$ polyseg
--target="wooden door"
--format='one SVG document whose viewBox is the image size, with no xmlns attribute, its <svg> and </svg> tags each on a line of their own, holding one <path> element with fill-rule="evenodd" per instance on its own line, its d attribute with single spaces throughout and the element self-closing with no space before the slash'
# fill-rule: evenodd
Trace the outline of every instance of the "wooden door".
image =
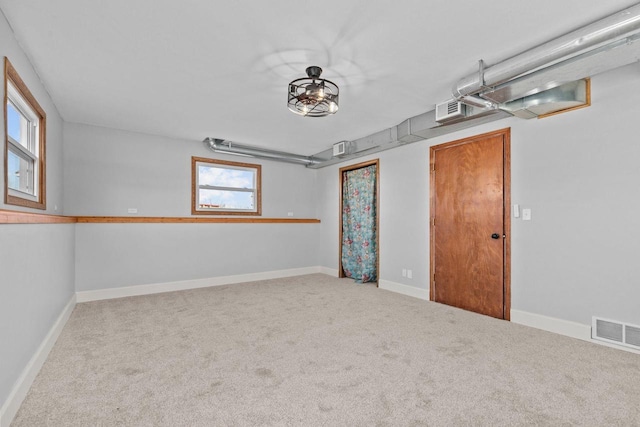
<svg viewBox="0 0 640 427">
<path fill-rule="evenodd" d="M 509 129 L 503 130 L 437 146 L 431 147 L 431 271 L 432 275 L 431 300 L 498 318 L 509 319 L 510 300 L 509 263 L 510 220 L 509 211 L 510 204 Z"/>
</svg>

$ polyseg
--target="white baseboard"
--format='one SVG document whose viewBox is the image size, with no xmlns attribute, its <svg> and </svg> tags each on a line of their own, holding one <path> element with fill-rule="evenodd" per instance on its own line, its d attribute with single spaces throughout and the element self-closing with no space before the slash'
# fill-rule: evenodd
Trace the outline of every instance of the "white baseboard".
<svg viewBox="0 0 640 427">
<path fill-rule="evenodd" d="M 591 341 L 591 325 L 582 324 L 557 318 L 550 317 L 542 315 L 513 309 L 510 310 L 511 318 L 511 322 L 571 337 L 587 341 Z"/>
<path fill-rule="evenodd" d="M 586 341 L 591 343 L 629 352 L 640 354 L 640 350 L 638 350 L 625 346 L 618 345 L 599 340 L 591 339 L 592 325 L 579 323 L 532 313 L 518 310 L 511 309 L 511 320 L 512 322 L 559 334 Z"/>
<path fill-rule="evenodd" d="M 328 267 L 321 266 L 320 269 L 320 273 L 328 275 L 334 277 L 338 277 L 339 273 L 337 269 L 333 269 Z"/>
<path fill-rule="evenodd" d="M 216 286 L 288 277 L 317 273 L 321 273 L 322 268 L 318 266 L 300 268 L 227 276 L 153 284 L 137 285 L 124 287 L 104 289 L 88 291 L 80 291 L 76 293 L 78 303 L 101 300 L 144 295 Z"/>
<path fill-rule="evenodd" d="M 76 296 L 73 295 L 30 360 L 14 385 L 7 399 L 0 409 L 0 427 L 8 427 L 18 411 L 32 384 L 47 358 L 48 355 L 73 311 L 76 304 Z"/>
<path fill-rule="evenodd" d="M 429 301 L 429 289 L 423 289 L 410 286 L 390 281 L 384 280 L 379 280 L 378 284 L 379 288 L 409 296 Z"/>
</svg>

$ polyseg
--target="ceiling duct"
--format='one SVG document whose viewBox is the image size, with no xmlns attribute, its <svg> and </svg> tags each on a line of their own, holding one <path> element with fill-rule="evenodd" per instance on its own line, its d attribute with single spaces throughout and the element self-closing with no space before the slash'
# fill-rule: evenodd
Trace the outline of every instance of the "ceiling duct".
<svg viewBox="0 0 640 427">
<path fill-rule="evenodd" d="M 203 143 L 210 149 L 215 152 L 220 153 L 236 155 L 272 160 L 309 166 L 317 164 L 319 161 L 311 156 L 305 156 L 278 151 L 243 145 L 221 139 L 217 139 L 208 137 L 203 140 Z"/>
<path fill-rule="evenodd" d="M 450 121 L 445 124 L 441 124 L 435 121 L 435 109 L 408 119 L 396 126 L 349 142 L 350 147 L 346 155 L 334 158 L 332 148 L 312 155 L 320 162 L 307 167 L 317 169 L 367 155 L 391 149 L 410 143 L 443 135 L 512 116 L 508 113 L 499 109 L 489 110 L 481 110 L 475 109 L 472 115 Z M 467 111 L 473 111 L 473 107 L 467 107 Z"/>
<path fill-rule="evenodd" d="M 640 30 L 640 4 L 633 6 L 543 44 L 487 68 L 486 69 L 481 61 L 479 71 L 460 79 L 454 87 L 453 92 L 454 98 L 460 100 L 467 95 L 477 95 L 494 86 L 502 84 L 516 78 L 553 65 L 557 63 L 613 43 L 637 34 Z"/>
<path fill-rule="evenodd" d="M 305 165 L 310 168 L 320 168 L 418 141 L 436 137 L 515 115 L 528 118 L 549 113 L 556 109 L 570 108 L 581 101 L 581 89 L 577 87 L 570 89 L 571 85 L 582 85 L 578 81 L 640 60 L 640 4 L 633 6 L 487 68 L 481 60 L 478 72 L 460 79 L 453 89 L 453 101 L 465 104 L 464 114 L 441 123 L 436 120 L 436 111 L 432 110 L 405 120 L 398 125 L 349 142 L 344 155 L 333 156 L 333 148 L 308 156 L 299 155 L 239 145 L 228 141 L 209 138 L 203 140 L 209 148 L 219 153 L 242 155 Z"/>
<path fill-rule="evenodd" d="M 485 69 L 481 60 L 478 72 L 459 80 L 453 89 L 454 99 L 447 102 L 457 101 L 466 105 L 464 115 L 441 122 L 436 121 L 436 109 L 407 119 L 395 127 L 353 141 L 354 151 L 347 156 L 340 158 L 332 158 L 330 149 L 313 155 L 321 161 L 308 167 L 319 168 L 417 141 L 432 138 L 515 115 L 532 117 L 573 106 L 582 102 L 580 91 L 567 90 L 572 85 L 582 85 L 578 81 L 640 60 L 640 4 L 614 14 Z M 372 144 L 369 140 L 373 138 L 383 139 L 382 143 Z"/>
<path fill-rule="evenodd" d="M 579 80 L 579 81 L 567 83 L 557 87 L 528 96 L 500 105 L 500 109 L 508 112 L 519 118 L 529 119 L 565 110 L 588 105 L 590 102 L 589 95 L 588 80 Z"/>
<path fill-rule="evenodd" d="M 511 80 L 503 84 L 488 88 L 481 93 L 483 98 L 501 104 L 547 90 L 560 85 L 597 75 L 603 72 L 624 66 L 640 60 L 640 33 L 602 47 L 590 51 L 565 61 L 550 66 Z"/>
</svg>

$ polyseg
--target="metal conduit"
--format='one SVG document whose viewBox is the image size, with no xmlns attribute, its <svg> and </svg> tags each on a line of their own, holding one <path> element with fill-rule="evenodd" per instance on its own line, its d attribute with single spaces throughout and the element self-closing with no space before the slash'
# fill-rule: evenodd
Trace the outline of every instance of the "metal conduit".
<svg viewBox="0 0 640 427">
<path fill-rule="evenodd" d="M 484 92 L 492 87 L 511 82 L 517 78 L 598 49 L 605 49 L 616 44 L 640 35 L 640 3 L 602 19 L 486 68 L 481 60 L 478 72 L 469 75 L 459 80 L 453 88 L 453 95 L 456 99 L 489 112 L 497 107 L 493 100 L 482 98 Z M 333 157 L 330 149 L 312 156 L 306 156 L 238 144 L 220 139 L 207 138 L 202 142 L 214 152 L 259 158 L 298 164 L 314 168 L 336 163 L 344 160 Z M 408 132 L 412 140 L 402 142 L 411 142 L 445 133 L 440 129 L 447 129 L 446 133 L 473 125 L 473 118 L 484 120 L 484 113 L 469 117 L 459 123 L 444 127 L 432 120 L 434 111 L 406 120 L 419 123 L 415 128 L 420 130 Z M 388 141 L 386 135 L 382 144 L 370 147 L 369 141 L 373 136 L 387 132 L 383 131 L 358 139 L 364 148 L 344 158 L 356 158 L 361 153 L 369 153 L 391 148 L 401 143 L 397 141 Z M 398 134 L 398 126 L 389 129 L 392 140 L 394 134 Z M 502 117 L 493 114 L 493 119 Z"/>
<path fill-rule="evenodd" d="M 320 161 L 311 157 L 278 151 L 243 145 L 224 140 L 207 137 L 202 142 L 212 151 L 220 153 L 252 157 L 298 164 L 309 166 L 319 163 Z"/>
<path fill-rule="evenodd" d="M 478 94 L 488 86 L 492 86 L 504 83 L 517 77 L 588 51 L 628 37 L 640 31 L 640 3 L 624 10 L 524 52 L 492 66 L 483 69 L 482 63 L 478 73 L 471 74 L 459 80 L 452 91 L 456 100 L 466 96 Z"/>
</svg>

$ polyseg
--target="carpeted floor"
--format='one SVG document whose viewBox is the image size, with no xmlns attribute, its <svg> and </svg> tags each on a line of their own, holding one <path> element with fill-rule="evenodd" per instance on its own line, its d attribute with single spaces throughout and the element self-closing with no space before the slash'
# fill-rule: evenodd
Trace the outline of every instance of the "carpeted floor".
<svg viewBox="0 0 640 427">
<path fill-rule="evenodd" d="M 356 285 L 350 280 L 314 275 L 121 299 L 78 304 L 11 426 L 80 426 L 341 425 L 405 425 L 458 426 L 541 425 L 640 426 L 640 355 L 604 347 L 377 289 L 372 285 Z"/>
</svg>

